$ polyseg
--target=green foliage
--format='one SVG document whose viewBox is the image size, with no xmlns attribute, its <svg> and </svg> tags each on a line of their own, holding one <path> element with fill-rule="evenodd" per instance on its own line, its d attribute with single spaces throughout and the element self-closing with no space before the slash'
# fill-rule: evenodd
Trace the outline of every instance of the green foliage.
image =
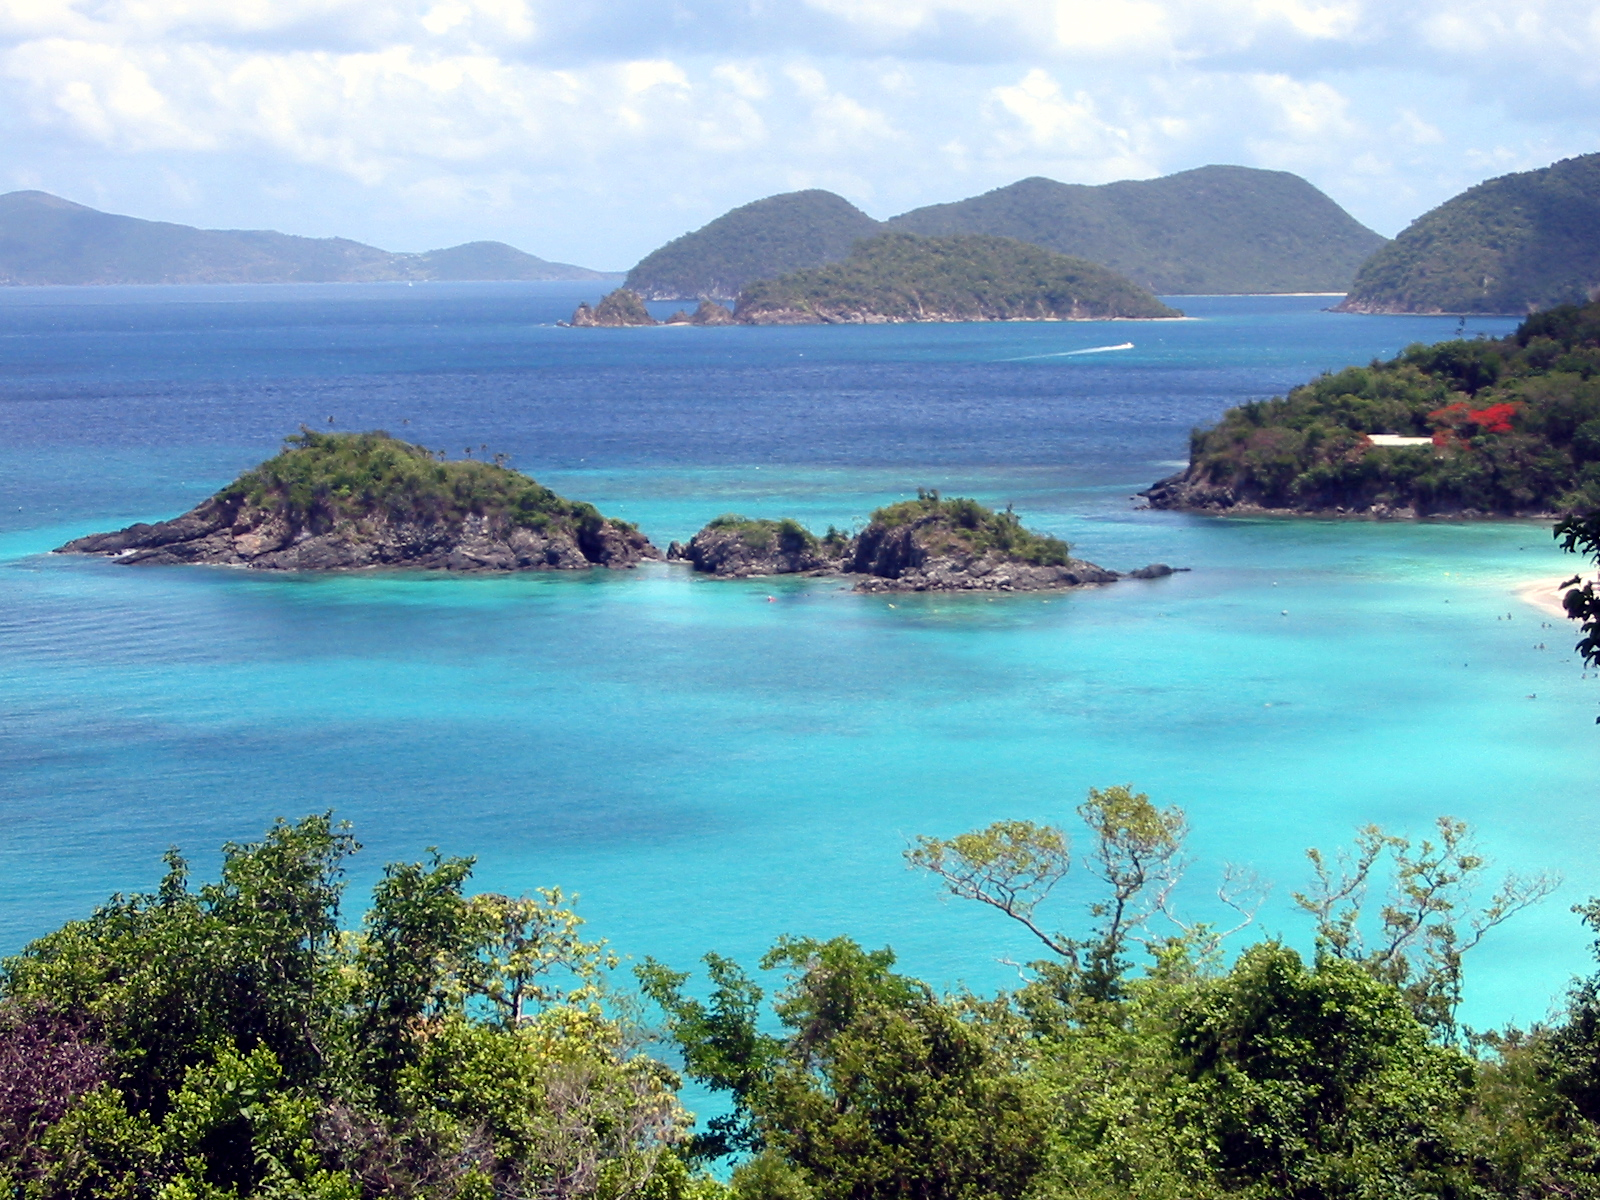
<svg viewBox="0 0 1600 1200">
<path fill-rule="evenodd" d="M 652 252 L 628 273 L 625 286 L 651 299 L 734 299 L 749 282 L 843 259 L 858 240 L 880 233 L 880 224 L 838 196 L 815 189 L 769 197 L 737 208 Z"/>
<path fill-rule="evenodd" d="M 601 1006 L 603 970 L 614 962 L 554 888 L 525 898 L 465 895 L 471 860 L 439 857 L 387 867 L 359 933 L 342 930 L 343 863 L 357 848 L 346 828 L 317 816 L 274 826 L 260 842 L 225 846 L 220 880 L 191 891 L 183 861 L 174 851 L 156 893 L 119 897 L 5 960 L 0 978 L 0 1062 L 15 1070 L 25 1049 L 35 1079 L 0 1080 L 0 1129 L 26 1129 L 25 1137 L 0 1147 L 0 1181 L 20 1198 L 84 1197 L 347 1200 L 383 1196 L 461 1200 L 536 1193 L 569 1200 L 693 1200 L 698 1186 L 670 1151 L 685 1136 L 673 1072 L 632 1049 L 632 1033 Z M 43 1096 L 50 1078 L 65 1094 Z"/>
<path fill-rule="evenodd" d="M 1209 1166 L 1225 1190 L 1253 1196 L 1306 1198 L 1420 1196 L 1448 1195 L 1451 1172 L 1462 1165 L 1456 1126 L 1470 1096 L 1472 1063 L 1463 1053 L 1433 1044 L 1399 992 L 1354 964 L 1330 958 L 1309 970 L 1293 951 L 1270 942 L 1249 949 L 1226 978 L 1202 987 L 1181 1014 L 1173 1041 L 1188 1074 L 1175 1123 L 1195 1129 L 1209 1149 Z"/>
<path fill-rule="evenodd" d="M 1229 489 L 1235 499 L 1273 508 L 1363 510 L 1375 504 L 1413 508 L 1420 513 L 1472 510 L 1504 514 L 1584 510 L 1600 507 L 1600 470 L 1591 466 L 1600 450 L 1600 392 L 1600 304 L 1537 313 L 1508 338 L 1412 346 L 1393 360 L 1327 374 L 1275 400 L 1251 402 L 1228 410 L 1215 427 L 1192 434 L 1189 479 L 1205 487 Z M 1374 446 L 1368 436 L 1377 432 L 1434 438 L 1431 446 Z"/>
<path fill-rule="evenodd" d="M 873 511 L 869 523 L 889 529 L 918 523 L 919 538 L 932 554 L 965 552 L 976 555 L 992 552 L 1035 565 L 1067 565 L 1070 561 L 1070 547 L 1062 540 L 1026 530 L 1009 506 L 1004 512 L 995 512 L 968 498 L 943 498 L 937 490 L 919 490 L 917 499 L 902 501 Z"/>
<path fill-rule="evenodd" d="M 1600 272 L 1600 153 L 1566 159 L 1546 168 L 1503 176 L 1477 185 L 1423 215 L 1363 265 L 1344 304 L 1355 311 L 1482 313 L 1523 313 L 1537 308 L 1585 302 Z"/>
<path fill-rule="evenodd" d="M 691 1076 L 731 1093 L 737 1109 L 722 1128 L 739 1130 L 743 1145 L 768 1148 L 732 1182 L 734 1195 L 785 1200 L 849 1200 L 917 1196 L 931 1199 L 1021 1196 L 1043 1160 L 1045 1124 L 1036 1094 L 1017 1073 L 983 1021 L 964 1005 L 938 999 L 919 981 L 894 973 L 892 951 L 867 952 L 846 937 L 820 941 L 785 938 L 762 960 L 763 969 L 788 968 L 788 983 L 773 1008 L 786 1033 L 781 1039 L 754 1032 L 759 990 L 728 960 L 708 959 L 718 987 L 710 1010 L 683 1000 L 679 989 L 687 977 L 653 964 L 641 974 L 647 990 L 664 1005 Z"/>
<path fill-rule="evenodd" d="M 366 1200 L 370 1198 L 608 1200 L 1487 1200 L 1600 1199 L 1600 975 L 1575 986 L 1560 1015 L 1533 1030 L 1462 1036 L 1451 1019 L 1465 952 L 1549 885 L 1512 878 L 1482 905 L 1472 899 L 1486 866 L 1458 821 L 1417 842 L 1365 827 L 1347 854 L 1311 853 L 1313 883 L 1295 898 L 1314 921 L 1317 952 L 1310 964 L 1274 938 L 1223 961 L 1221 932 L 1181 922 L 1170 903 L 1188 830 L 1182 812 L 1124 786 L 1091 790 L 1079 808 L 1081 862 L 1065 829 L 1020 820 L 912 845 L 907 858 L 959 894 L 1022 920 L 1051 950 L 1013 993 L 944 995 L 896 969 L 895 955 L 847 939 L 780 938 L 759 967 L 784 976 L 772 994 L 730 959 L 708 954 L 705 998 L 688 995 L 689 975 L 648 959 L 635 973 L 691 1079 L 727 1096 L 731 1107 L 691 1142 L 676 1071 L 635 1049 L 641 1032 L 615 1015 L 605 973 L 616 961 L 555 888 L 520 897 L 467 894 L 472 860 L 440 856 L 388 865 L 357 930 L 341 914 L 344 866 L 356 843 L 326 815 L 276 825 L 258 842 L 228 845 L 218 881 L 193 888 L 175 851 L 155 893 L 120 897 L 31 945 L 0 968 L 0 1191 L 21 1200 Z M 1075 928 L 1059 933 L 1042 922 L 1053 891 L 1074 867 L 1093 878 Z M 724 1185 L 698 1164 L 731 1154 L 743 1156 Z M 1600 899 L 1578 909 L 1600 934 Z"/>
<path fill-rule="evenodd" d="M 592 505 L 566 500 L 530 478 L 499 464 L 470 460 L 446 460 L 423 447 L 396 439 L 381 430 L 363 433 L 323 433 L 304 428 L 300 434 L 287 438 L 283 452 L 240 477 L 217 495 L 222 501 L 245 501 L 282 515 L 294 524 L 323 530 L 342 520 L 379 516 L 398 522 L 460 522 L 470 515 L 493 517 L 538 530 L 553 528 L 593 533 L 606 521 Z"/>
<path fill-rule="evenodd" d="M 844 261 L 749 283 L 742 291 L 734 315 L 742 321 L 970 320 L 1080 318 L 1156 318 L 1181 316 L 1144 288 L 1103 267 L 1008 238 L 967 234 L 928 239 L 898 232 L 860 242 Z"/>
<path fill-rule="evenodd" d="M 1461 1000 L 1463 957 L 1494 928 L 1554 891 L 1560 879 L 1552 873 L 1523 878 L 1511 873 L 1481 910 L 1471 903 L 1488 862 L 1474 849 L 1470 828 L 1457 818 L 1437 818 L 1437 841 L 1388 835 L 1376 825 L 1359 829 L 1353 853 L 1340 853 L 1335 861 L 1315 848 L 1306 851 L 1315 875 L 1308 891 L 1293 894 L 1297 905 L 1315 918 L 1318 953 L 1326 958 L 1358 962 L 1373 976 L 1390 983 L 1402 992 L 1418 1020 L 1443 1038 L 1455 1037 L 1455 1012 Z M 1387 858 L 1392 881 L 1381 903 L 1370 946 L 1362 930 L 1363 912 L 1375 868 Z"/>
<path fill-rule="evenodd" d="M 1163 295 L 1227 293 L 1343 291 L 1367 257 L 1384 244 L 1384 239 L 1359 224 L 1324 194 L 1294 174 L 1232 166 L 1208 166 L 1160 178 L 1087 187 L 1033 177 L 963 201 L 920 208 L 889 220 L 889 228 L 922 235 L 985 234 L 1013 238 L 1103 265 Z"/>
<path fill-rule="evenodd" d="M 830 531 L 829 539 L 819 539 L 793 518 L 772 519 L 750 519 L 734 512 L 717 517 L 709 522 L 707 528 L 736 532 L 747 547 L 759 553 L 767 553 L 775 550 L 788 553 L 798 553 L 817 550 L 822 544 L 832 548 L 843 539 L 836 531 Z"/>
<path fill-rule="evenodd" d="M 1591 666 L 1600 665 L 1600 595 L 1596 589 L 1597 579 L 1585 579 L 1580 573 L 1564 582 L 1563 604 L 1568 617 L 1579 622 L 1582 636 L 1575 648 L 1585 662 Z M 1563 550 L 1584 555 L 1593 563 L 1600 563 L 1600 507 L 1582 514 L 1574 513 L 1557 524 L 1553 531 Z"/>
</svg>

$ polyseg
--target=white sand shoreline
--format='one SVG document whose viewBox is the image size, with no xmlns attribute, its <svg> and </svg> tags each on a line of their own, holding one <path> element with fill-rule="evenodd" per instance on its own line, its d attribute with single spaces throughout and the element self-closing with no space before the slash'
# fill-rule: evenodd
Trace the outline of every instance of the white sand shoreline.
<svg viewBox="0 0 1600 1200">
<path fill-rule="evenodd" d="M 1567 589 L 1560 586 L 1569 576 L 1548 578 L 1518 584 L 1513 590 L 1514 595 L 1523 602 L 1549 615 L 1565 619 L 1567 615 L 1563 603 L 1563 598 Z"/>
</svg>

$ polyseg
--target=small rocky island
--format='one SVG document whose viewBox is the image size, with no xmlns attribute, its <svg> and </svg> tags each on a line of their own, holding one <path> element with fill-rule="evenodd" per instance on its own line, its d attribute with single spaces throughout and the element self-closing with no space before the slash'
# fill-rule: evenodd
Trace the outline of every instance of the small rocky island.
<svg viewBox="0 0 1600 1200">
<path fill-rule="evenodd" d="M 923 491 L 916 498 L 875 510 L 866 528 L 852 538 L 831 528 L 820 538 L 793 520 L 755 520 L 729 514 L 710 522 L 686 545 L 671 543 L 668 559 L 688 562 L 697 571 L 727 578 L 788 574 L 857 576 L 853 590 L 864 592 L 1003 592 L 1052 590 L 1110 583 L 1122 578 L 1159 578 L 1174 570 L 1158 563 L 1124 575 L 1071 556 L 1067 542 L 1027 530 L 1011 510 L 995 512 L 967 498 L 944 498 L 936 491 Z"/>
<path fill-rule="evenodd" d="M 579 304 L 569 324 L 574 327 L 631 327 L 665 325 L 729 325 L 738 323 L 730 310 L 710 299 L 702 299 L 693 314 L 681 309 L 660 323 L 652 317 L 638 294 L 626 288 L 620 288 L 608 294 L 593 308 L 586 303 Z"/>
<path fill-rule="evenodd" d="M 174 519 L 76 539 L 56 553 L 106 555 L 123 564 L 211 564 L 274 570 L 330 570 L 403 567 L 464 571 L 579 570 L 595 567 L 626 568 L 661 554 L 633 525 L 603 516 L 592 505 L 563 498 L 531 478 L 498 463 L 464 460 L 445 461 L 431 451 L 381 432 L 323 433 L 304 429 L 286 440 L 283 452 L 240 477 L 189 512 Z"/>
<path fill-rule="evenodd" d="M 1025 320 L 1165 319 L 1183 316 L 1141 286 L 1107 268 L 1006 237 L 967 234 L 931 238 L 891 232 L 859 242 L 845 260 L 746 284 L 732 311 L 704 298 L 695 313 L 677 312 L 665 323 L 702 325 L 851 324 Z M 638 294 L 625 288 L 608 294 L 595 308 L 581 303 L 570 324 L 583 327 L 655 325 Z"/>
</svg>

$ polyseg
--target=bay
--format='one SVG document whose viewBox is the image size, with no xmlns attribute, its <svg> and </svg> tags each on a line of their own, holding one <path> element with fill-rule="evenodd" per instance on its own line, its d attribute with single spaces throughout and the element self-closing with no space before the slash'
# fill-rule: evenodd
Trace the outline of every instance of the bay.
<svg viewBox="0 0 1600 1200">
<path fill-rule="evenodd" d="M 1288 893 L 1305 882 L 1304 847 L 1336 845 L 1369 820 L 1420 835 L 1441 812 L 1473 820 L 1499 869 L 1563 871 L 1561 894 L 1492 937 L 1468 964 L 1469 1021 L 1536 1020 L 1585 961 L 1586 938 L 1565 907 L 1595 890 L 1596 686 L 1573 659 L 1571 631 L 1512 596 L 1517 584 L 1568 569 L 1542 524 L 1219 520 L 1140 511 L 1130 495 L 1182 463 L 1189 430 L 1243 400 L 1456 331 L 1455 318 L 1360 318 L 1325 313 L 1326 297 L 1179 298 L 1191 321 L 770 329 L 570 330 L 554 324 L 597 289 L 567 284 L 53 289 L 0 291 L 0 950 L 10 951 L 117 890 L 152 886 L 164 847 L 179 843 L 208 871 L 223 839 L 255 837 L 272 818 L 334 808 L 365 842 L 352 882 L 364 890 L 385 860 L 439 850 L 479 856 L 478 885 L 514 893 L 561 883 L 621 952 L 687 966 L 709 948 L 752 961 L 777 934 L 849 935 L 896 948 L 906 968 L 942 986 L 1004 987 L 1033 949 L 998 917 L 945 901 L 900 862 L 907 840 L 1011 817 L 1068 821 L 1087 787 L 1129 782 L 1190 814 L 1194 863 L 1180 898 L 1191 916 L 1221 917 L 1212 893 L 1226 861 L 1252 867 L 1275 884 L 1257 929 L 1308 944 Z M 554 488 L 636 522 L 661 546 L 728 510 L 851 527 L 879 504 L 931 487 L 1007 504 L 1090 559 L 1121 570 L 1159 559 L 1192 572 L 1055 598 L 859 597 L 823 580 L 697 580 L 675 565 L 574 577 L 281 576 L 203 569 L 135 569 L 44 554 L 73 535 L 179 513 L 263 457 L 298 426 L 383 429 L 459 455 L 501 453 Z M 1081 876 L 1062 886 L 1057 920 L 1069 929 L 1092 890 Z"/>
</svg>

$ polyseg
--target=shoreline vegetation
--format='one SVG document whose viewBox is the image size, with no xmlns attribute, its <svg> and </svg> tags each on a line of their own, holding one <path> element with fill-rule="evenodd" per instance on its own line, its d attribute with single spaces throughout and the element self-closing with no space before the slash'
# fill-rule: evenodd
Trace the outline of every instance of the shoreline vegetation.
<svg viewBox="0 0 1600 1200">
<path fill-rule="evenodd" d="M 998 513 L 967 498 L 944 498 L 938 491 L 921 490 L 916 498 L 877 509 L 860 532 L 850 536 L 831 527 L 820 538 L 792 519 L 751 519 L 731 513 L 709 522 L 687 544 L 671 543 L 667 560 L 687 562 L 697 572 L 725 578 L 797 574 L 811 577 L 856 578 L 852 589 L 859 592 L 1018 592 L 1097 586 L 1127 578 L 1154 579 L 1175 573 L 1166 564 L 1154 564 L 1123 574 L 1071 556 L 1067 542 L 1026 529 L 1010 508 Z"/>
<path fill-rule="evenodd" d="M 1445 816 L 1420 840 L 1363 825 L 1350 848 L 1307 851 L 1309 880 L 1291 897 L 1316 949 L 1309 956 L 1252 927 L 1267 885 L 1232 870 L 1222 876 L 1227 927 L 1194 922 L 1177 905 L 1189 829 L 1185 815 L 1123 785 L 1090 790 L 1069 825 L 1006 820 L 950 837 L 916 836 L 903 857 L 935 889 L 1019 923 L 1036 951 L 1009 991 L 941 993 L 849 937 L 780 936 L 754 972 L 713 950 L 702 975 L 648 957 L 624 974 L 617 950 L 588 933 L 571 897 L 553 886 L 516 896 L 471 891 L 474 859 L 439 855 L 386 865 L 363 915 L 345 908 L 346 866 L 361 846 L 331 813 L 275 823 L 259 841 L 225 844 L 218 878 L 197 884 L 177 848 L 152 892 L 119 894 L 0 962 L 0 1187 L 21 1200 L 513 1200 L 1114 1200 L 1367 1200 L 1403 1197 L 1493 1200 L 1600 1196 L 1600 975 L 1577 981 L 1550 1018 L 1528 1029 L 1467 1030 L 1456 1019 L 1473 947 L 1559 885 L 1554 875 L 1491 877 L 1466 823 Z M 697 1124 L 681 1095 L 686 1080 L 722 1098 L 717 1115 Z M 1051 896 L 1063 879 L 1082 877 L 1074 911 Z M 1600 900 L 1575 909 L 1600 931 Z"/>
<path fill-rule="evenodd" d="M 1552 519 L 1600 507 L 1600 304 L 1560 306 L 1528 316 L 1509 337 L 1412 345 L 1394 359 L 1326 374 L 1278 398 L 1231 407 L 1215 426 L 1191 434 L 1189 466 L 1142 492 L 1152 508 L 1208 513 L 1335 516 L 1375 518 L 1458 517 L 1535 517 Z"/>
<path fill-rule="evenodd" d="M 633 524 L 606 517 L 586 502 L 567 500 L 499 461 L 457 460 L 381 432 L 329 433 L 305 429 L 285 440 L 284 450 L 178 518 L 74 539 L 53 553 L 103 556 L 123 565 L 218 565 L 259 570 L 309 571 L 408 568 L 464 573 L 629 568 L 664 555 Z M 997 513 L 967 499 L 943 499 L 937 491 L 921 491 L 916 498 L 878 509 L 863 532 L 849 536 L 832 529 L 820 539 L 792 520 L 751 520 L 732 514 L 712 520 L 686 546 L 673 542 L 665 558 L 722 577 L 782 574 L 856 576 L 856 591 L 1034 591 L 1166 576 L 1174 569 L 1156 563 L 1124 576 L 1070 556 L 1066 543 L 1026 530 L 1010 509 Z"/>
<path fill-rule="evenodd" d="M 930 238 L 892 232 L 857 242 L 844 260 L 744 284 L 731 311 L 705 296 L 692 316 L 680 309 L 665 324 L 722 325 L 866 324 L 1018 320 L 1176 319 L 1184 314 L 1160 302 L 1153 293 L 1108 269 L 1009 238 L 969 234 Z M 625 287 L 608 294 L 595 307 L 580 303 L 570 323 L 574 327 L 656 326 L 638 293 Z"/>
<path fill-rule="evenodd" d="M 595 567 L 626 568 L 661 554 L 632 524 L 605 517 L 591 505 L 566 499 L 497 461 L 446 460 L 445 453 L 396 439 L 385 432 L 329 433 L 305 429 L 285 440 L 284 450 L 176 519 L 75 539 L 54 553 L 100 555 L 128 565 L 215 564 L 262 570 L 320 570 L 407 567 L 460 571 L 583 570 Z"/>
</svg>

